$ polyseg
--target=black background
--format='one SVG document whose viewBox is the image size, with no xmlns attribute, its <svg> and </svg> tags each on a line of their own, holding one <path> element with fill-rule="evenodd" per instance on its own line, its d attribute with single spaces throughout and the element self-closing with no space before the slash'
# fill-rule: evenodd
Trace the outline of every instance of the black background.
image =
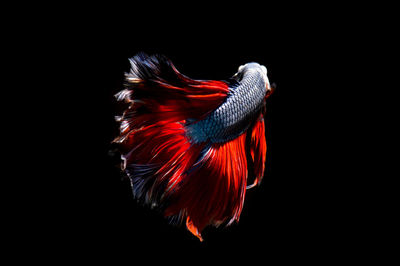
<svg viewBox="0 0 400 266">
<path fill-rule="evenodd" d="M 51 37 L 41 48 L 49 59 L 45 69 L 51 78 L 47 82 L 53 87 L 41 95 L 47 106 L 39 109 L 47 117 L 44 123 L 46 134 L 41 134 L 38 146 L 44 155 L 40 159 L 45 166 L 40 193 L 35 193 L 39 201 L 29 206 L 26 216 L 32 221 L 26 226 L 27 247 L 37 247 L 36 256 L 53 254 L 58 259 L 116 260 L 120 259 L 177 261 L 186 255 L 194 262 L 218 258 L 222 261 L 263 257 L 265 261 L 312 260 L 335 260 L 356 251 L 360 227 L 354 221 L 356 203 L 349 201 L 348 191 L 352 185 L 340 166 L 347 163 L 342 155 L 344 149 L 340 130 L 345 126 L 340 118 L 340 95 L 336 94 L 339 62 L 343 52 L 343 44 L 338 37 L 341 33 L 325 7 L 314 13 L 306 7 L 277 7 L 269 5 L 266 9 L 254 7 L 242 10 L 238 5 L 235 13 L 209 9 L 193 12 L 176 11 L 169 13 L 160 9 L 156 13 L 151 7 L 128 10 L 98 10 L 87 9 L 63 15 L 59 26 L 46 31 Z M 266 133 L 268 147 L 266 173 L 261 186 L 248 191 L 240 222 L 227 228 L 206 228 L 202 234 L 205 240 L 202 244 L 183 227 L 170 226 L 161 214 L 138 205 L 132 196 L 129 181 L 125 179 L 120 171 L 118 154 L 114 153 L 111 141 L 118 135 L 118 126 L 113 117 L 121 112 L 112 96 L 123 88 L 124 73 L 129 71 L 129 58 L 142 51 L 167 55 L 182 73 L 194 79 L 226 79 L 233 75 L 239 66 L 248 62 L 255 61 L 267 67 L 270 82 L 276 84 L 276 92 L 267 100 Z M 56 19 L 58 14 L 54 13 L 51 18 Z"/>
</svg>

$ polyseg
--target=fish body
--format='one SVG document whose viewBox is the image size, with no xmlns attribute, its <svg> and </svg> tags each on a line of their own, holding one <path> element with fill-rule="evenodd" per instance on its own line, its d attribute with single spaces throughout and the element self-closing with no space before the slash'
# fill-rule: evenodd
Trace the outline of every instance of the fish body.
<svg viewBox="0 0 400 266">
<path fill-rule="evenodd" d="M 226 100 L 206 118 L 202 120 L 194 122 L 187 127 L 189 137 L 196 143 L 200 142 L 209 141 L 213 143 L 222 143 L 234 139 L 247 130 L 255 116 L 260 111 L 267 91 L 265 88 L 269 87 L 269 82 L 267 77 L 266 68 L 256 63 L 249 63 L 241 68 L 240 73 L 241 74 L 240 83 L 230 86 Z"/>
<path fill-rule="evenodd" d="M 179 72 L 170 60 L 160 55 L 151 56 L 141 53 L 130 59 L 131 71 L 126 74 L 126 89 L 116 95 L 117 99 L 127 101 L 128 107 L 120 118 L 120 134 L 114 141 L 119 144 L 122 160 L 122 169 L 130 178 L 134 196 L 141 202 L 160 209 L 172 223 L 186 222 L 187 229 L 202 241 L 201 231 L 208 225 L 218 226 L 222 224 L 228 225 L 239 220 L 243 205 L 246 189 L 259 184 L 264 174 L 266 155 L 266 145 L 264 120 L 265 102 L 271 91 L 266 68 L 258 63 L 249 63 L 239 67 L 238 71 L 229 81 L 195 80 L 187 77 Z M 252 185 L 247 184 L 249 174 L 256 179 Z M 253 171 L 249 173 L 249 163 Z"/>
</svg>

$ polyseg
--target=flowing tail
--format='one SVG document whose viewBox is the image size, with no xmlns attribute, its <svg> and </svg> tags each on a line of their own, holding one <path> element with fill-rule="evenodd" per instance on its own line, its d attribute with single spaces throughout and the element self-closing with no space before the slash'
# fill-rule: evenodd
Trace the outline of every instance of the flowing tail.
<svg viewBox="0 0 400 266">
<path fill-rule="evenodd" d="M 229 91 L 228 84 L 222 81 L 193 80 L 179 73 L 170 61 L 161 55 L 151 56 L 139 54 L 131 59 L 131 71 L 126 76 L 126 89 L 116 95 L 117 99 L 126 102 L 129 106 L 120 118 L 120 136 L 113 141 L 119 144 L 123 162 L 122 168 L 130 178 L 134 196 L 141 202 L 161 209 L 170 220 L 177 223 L 185 221 L 188 230 L 202 240 L 201 232 L 204 227 L 210 224 L 218 226 L 228 220 L 228 224 L 239 219 L 243 204 L 247 182 L 246 136 L 251 133 L 250 151 L 254 165 L 256 183 L 261 180 L 264 171 L 266 147 L 262 114 L 252 128 L 235 139 L 225 143 L 192 143 L 186 135 L 185 124 L 190 121 L 203 119 L 225 101 Z"/>
</svg>

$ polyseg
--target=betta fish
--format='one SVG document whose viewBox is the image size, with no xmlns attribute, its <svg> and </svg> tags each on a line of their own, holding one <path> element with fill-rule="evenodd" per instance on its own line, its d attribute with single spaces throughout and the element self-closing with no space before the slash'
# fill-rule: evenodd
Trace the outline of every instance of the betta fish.
<svg viewBox="0 0 400 266">
<path fill-rule="evenodd" d="M 265 66 L 253 62 L 240 66 L 236 74 L 224 81 L 192 79 L 180 73 L 166 56 L 140 53 L 130 59 L 131 69 L 126 75 L 126 87 L 116 95 L 117 100 L 126 102 L 126 110 L 117 119 L 120 123 L 120 134 L 114 141 L 118 146 L 122 160 L 122 169 L 130 179 L 134 197 L 142 204 L 158 209 L 174 224 L 185 223 L 188 230 L 202 241 L 201 231 L 208 225 L 218 226 L 222 224 L 226 226 L 239 221 L 247 189 L 260 184 L 264 174 L 267 145 L 266 146 L 264 119 L 266 99 L 272 92 Z M 248 185 L 248 177 L 255 180 Z"/>
</svg>

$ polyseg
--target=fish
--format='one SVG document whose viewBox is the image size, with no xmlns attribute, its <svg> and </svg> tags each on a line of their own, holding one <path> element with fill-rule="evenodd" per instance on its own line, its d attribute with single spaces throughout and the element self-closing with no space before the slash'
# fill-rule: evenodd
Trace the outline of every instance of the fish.
<svg viewBox="0 0 400 266">
<path fill-rule="evenodd" d="M 159 54 L 149 55 L 142 52 L 129 59 L 131 67 L 129 72 L 125 74 L 125 88 L 115 95 L 116 99 L 126 107 L 121 116 L 115 117 L 119 123 L 119 134 L 114 140 L 121 155 L 121 169 L 129 177 L 134 197 L 139 203 L 161 211 L 171 224 L 180 225 L 184 223 L 189 232 L 203 242 L 202 230 L 208 226 L 227 226 L 238 222 L 243 208 L 246 190 L 259 185 L 264 175 L 267 149 L 264 118 L 266 110 L 266 99 L 271 95 L 274 86 L 270 86 L 266 67 L 255 62 L 251 62 L 240 66 L 233 76 L 225 80 L 202 80 L 190 78 L 179 72 L 172 62 L 166 56 Z"/>
</svg>

